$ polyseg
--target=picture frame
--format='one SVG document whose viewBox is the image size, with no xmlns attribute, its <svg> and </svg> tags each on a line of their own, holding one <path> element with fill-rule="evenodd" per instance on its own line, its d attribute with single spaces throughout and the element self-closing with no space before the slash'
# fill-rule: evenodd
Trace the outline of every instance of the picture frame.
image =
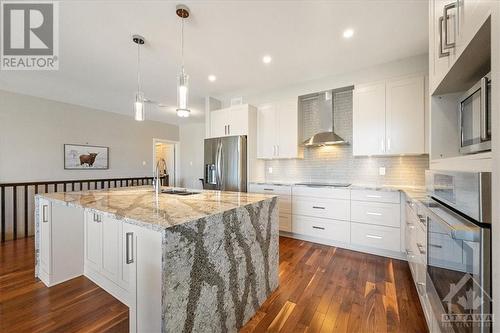
<svg viewBox="0 0 500 333">
<path fill-rule="evenodd" d="M 89 145 L 73 144 L 64 144 L 64 170 L 105 170 L 109 169 L 109 147 Z"/>
</svg>

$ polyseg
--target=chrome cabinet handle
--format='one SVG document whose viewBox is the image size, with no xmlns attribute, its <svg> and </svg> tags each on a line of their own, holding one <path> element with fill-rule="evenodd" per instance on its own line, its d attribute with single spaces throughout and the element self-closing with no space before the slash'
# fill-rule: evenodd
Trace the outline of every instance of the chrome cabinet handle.
<svg viewBox="0 0 500 333">
<path fill-rule="evenodd" d="M 366 212 L 366 215 L 378 216 L 382 216 L 382 215 L 381 213 L 371 212 Z"/>
<path fill-rule="evenodd" d="M 228 129 L 228 135 L 230 135 L 230 125 L 227 125 Z"/>
<path fill-rule="evenodd" d="M 43 205 L 42 208 L 42 222 L 46 223 L 47 221 L 48 223 L 48 218 L 47 213 L 48 205 Z"/>
<path fill-rule="evenodd" d="M 488 119 L 487 115 L 488 111 L 488 101 L 487 97 L 488 89 L 488 78 L 484 76 L 481 80 L 480 109 L 480 137 L 481 141 L 485 141 L 489 139 L 488 130 Z"/>
<path fill-rule="evenodd" d="M 448 52 L 444 52 L 443 47 L 443 36 L 442 38 L 443 32 L 443 24 L 444 20 L 442 16 L 439 19 L 439 58 L 441 58 L 449 56 L 451 54 Z"/>
<path fill-rule="evenodd" d="M 267 191 L 274 191 L 274 189 L 269 188 L 265 188 L 262 190 Z"/>
<path fill-rule="evenodd" d="M 449 34 L 447 26 L 447 22 L 450 17 L 447 12 L 451 9 L 456 8 L 456 3 L 451 3 L 444 6 L 443 14 L 444 26 L 444 49 L 450 49 L 455 47 L 455 41 L 452 43 L 448 43 L 448 36 Z"/>
<path fill-rule="evenodd" d="M 426 253 L 426 252 L 423 245 L 419 243 L 417 243 L 417 246 L 419 250 L 420 254 L 425 255 Z"/>
<path fill-rule="evenodd" d="M 324 210 L 325 208 L 326 207 L 316 206 L 312 206 L 313 209 L 320 209 Z"/>
<path fill-rule="evenodd" d="M 100 214 L 93 213 L 93 221 L 98 223 L 102 222 L 102 218 Z"/>
<path fill-rule="evenodd" d="M 417 290 L 419 295 L 421 296 L 425 293 L 422 291 L 421 292 L 421 288 L 425 288 L 425 283 L 421 282 L 417 282 Z"/>
<path fill-rule="evenodd" d="M 134 247 L 133 236 L 133 232 L 127 232 L 126 235 L 126 264 L 130 264 L 134 262 Z"/>
<path fill-rule="evenodd" d="M 443 245 L 433 244 L 429 243 L 429 246 L 436 248 L 440 248 L 441 250 L 442 246 Z"/>
<path fill-rule="evenodd" d="M 367 234 L 366 233 L 366 238 L 378 239 L 382 239 L 382 236 Z"/>
<path fill-rule="evenodd" d="M 314 229 L 325 230 L 325 228 L 323 227 L 313 226 L 312 228 Z"/>
</svg>

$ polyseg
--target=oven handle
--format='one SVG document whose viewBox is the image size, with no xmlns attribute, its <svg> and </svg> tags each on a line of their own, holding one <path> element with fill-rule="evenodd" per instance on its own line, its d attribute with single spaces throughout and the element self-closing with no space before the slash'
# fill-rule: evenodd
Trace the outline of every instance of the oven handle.
<svg viewBox="0 0 500 333">
<path fill-rule="evenodd" d="M 481 80 L 481 89 L 480 100 L 481 98 L 480 105 L 481 105 L 480 110 L 480 137 L 481 141 L 486 141 L 489 139 L 488 136 L 488 119 L 487 115 L 488 109 L 488 104 L 487 106 L 488 101 L 487 97 L 488 91 L 488 77 L 483 77 Z"/>
</svg>

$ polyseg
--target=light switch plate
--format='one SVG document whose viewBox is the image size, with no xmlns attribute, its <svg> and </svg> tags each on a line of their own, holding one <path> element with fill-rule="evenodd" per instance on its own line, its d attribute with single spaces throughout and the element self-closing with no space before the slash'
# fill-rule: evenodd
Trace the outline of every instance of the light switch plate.
<svg viewBox="0 0 500 333">
<path fill-rule="evenodd" d="M 273 173 L 273 168 L 271 167 L 268 168 L 268 173 L 271 174 Z"/>
<path fill-rule="evenodd" d="M 381 176 L 385 176 L 386 174 L 386 168 L 384 167 L 379 167 L 379 175 Z"/>
</svg>

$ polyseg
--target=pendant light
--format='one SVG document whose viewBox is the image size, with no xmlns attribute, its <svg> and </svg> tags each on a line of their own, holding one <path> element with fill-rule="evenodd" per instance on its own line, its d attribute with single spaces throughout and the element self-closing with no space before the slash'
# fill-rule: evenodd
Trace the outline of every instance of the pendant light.
<svg viewBox="0 0 500 333">
<path fill-rule="evenodd" d="M 138 121 L 144 121 L 145 117 L 145 99 L 144 94 L 141 90 L 140 81 L 140 51 L 141 45 L 145 44 L 145 38 L 139 35 L 133 35 L 132 41 L 137 44 L 137 90 L 135 96 L 134 108 L 135 120 Z"/>
<path fill-rule="evenodd" d="M 177 109 L 176 109 L 178 117 L 189 117 L 190 113 L 188 106 L 189 84 L 188 86 L 189 77 L 186 73 L 184 67 L 184 19 L 188 18 L 190 14 L 188 7 L 184 5 L 176 5 L 176 13 L 181 19 L 181 62 L 182 60 L 181 69 L 178 77 L 177 88 Z"/>
</svg>

